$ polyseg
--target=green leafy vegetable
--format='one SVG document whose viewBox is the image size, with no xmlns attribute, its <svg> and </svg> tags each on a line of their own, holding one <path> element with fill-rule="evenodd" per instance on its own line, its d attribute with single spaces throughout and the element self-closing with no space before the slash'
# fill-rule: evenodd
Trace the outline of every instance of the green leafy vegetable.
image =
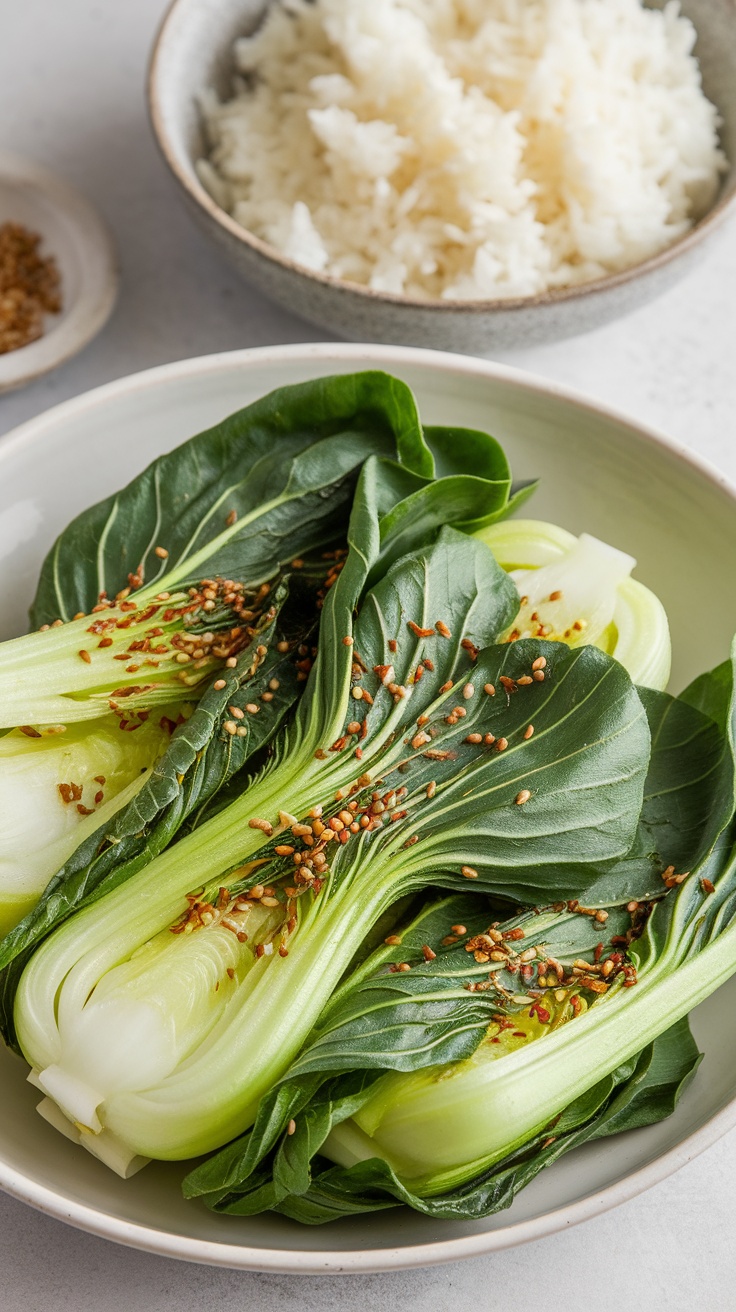
<svg viewBox="0 0 736 1312">
<path fill-rule="evenodd" d="M 416 930 L 397 935 L 401 945 L 382 949 L 352 975 L 327 1006 L 302 1054 L 262 1103 L 253 1130 L 195 1169 L 184 1184 L 187 1195 L 202 1195 L 215 1210 L 244 1214 L 270 1208 L 313 1222 L 387 1205 L 387 1195 L 436 1216 L 480 1216 L 506 1205 L 539 1169 L 581 1141 L 667 1114 L 696 1055 L 683 1022 L 661 1037 L 673 1018 L 666 1003 L 643 1039 L 655 1047 L 636 1053 L 640 990 L 648 988 L 646 967 L 635 987 L 635 961 L 650 954 L 655 965 L 667 931 L 660 929 L 654 954 L 648 944 L 658 922 L 668 924 L 685 885 L 702 905 L 703 887 L 681 879 L 687 864 L 713 861 L 714 846 L 728 853 L 728 823 L 734 807 L 732 743 L 700 711 L 663 693 L 644 693 L 653 747 L 636 841 L 624 861 L 615 863 L 588 891 L 586 908 L 575 901 L 521 914 L 486 931 L 463 914 L 433 928 L 429 943 L 443 955 L 427 962 L 420 954 Z M 610 1042 L 597 1065 L 589 1060 L 590 1032 L 574 1062 L 561 1062 L 552 1055 L 563 1036 L 574 1040 L 584 1022 L 595 1031 L 617 1004 L 629 1012 L 627 1041 Z M 525 1060 L 535 1125 L 518 1125 L 529 1099 L 504 1088 L 504 1073 Z M 663 951 L 683 952 L 688 908 Z M 412 965 L 408 973 L 386 973 L 387 953 Z M 559 1071 L 558 1108 L 545 1104 L 544 1093 Z M 429 916 L 417 924 L 420 938 L 432 925 Z M 651 897 L 662 900 L 647 925 Z M 723 670 L 718 670 L 713 683 L 723 687 Z M 621 1120 L 635 1106 L 638 1119 Z M 341 1164 L 326 1169 L 325 1156 Z"/>
<path fill-rule="evenodd" d="M 467 992 L 469 979 L 481 980 L 485 973 L 462 950 L 442 945 L 447 926 L 460 918 L 470 941 L 481 924 L 478 902 L 471 906 L 448 903 L 431 904 L 403 934 L 401 946 L 374 955 L 373 967 L 400 956 L 413 964 L 411 972 L 351 979 L 326 1010 L 308 1046 L 286 1076 L 262 1102 L 253 1130 L 189 1173 L 183 1185 L 186 1197 L 200 1197 L 216 1211 L 239 1216 L 273 1209 L 310 1224 L 404 1203 L 435 1217 L 481 1217 L 509 1205 L 518 1190 L 563 1153 L 591 1139 L 648 1124 L 670 1114 L 699 1057 L 685 1020 L 584 1093 L 532 1141 L 468 1182 L 433 1197 L 378 1157 L 359 1160 L 368 1139 L 350 1126 L 386 1082 L 379 1079 L 382 1069 L 419 1073 L 413 1077 L 399 1076 L 409 1119 L 413 1094 L 428 1082 L 442 1084 L 458 1062 L 469 1059 L 481 1043 L 505 1045 L 503 1052 L 516 1050 L 543 1031 L 540 1021 L 528 1022 L 520 1005 L 500 1004 L 497 992 Z M 523 941 L 548 945 L 550 931 L 558 958 L 571 961 L 581 952 L 592 953 L 594 928 L 580 916 L 567 915 L 563 921 L 543 914 L 540 926 Z M 460 1106 L 449 1106 L 438 1142 L 462 1133 Z M 350 1165 L 331 1166 L 323 1154 L 349 1159 L 352 1153 L 359 1159 Z M 428 964 L 421 955 L 429 941 L 438 957 Z"/>
<path fill-rule="evenodd" d="M 33 616 L 47 631 L 0 646 L 0 715 L 36 740 L 84 717 L 92 728 L 70 731 L 76 744 L 89 743 L 89 775 L 109 773 L 106 753 L 94 762 L 98 718 L 112 740 L 111 711 L 129 744 L 149 745 L 145 763 L 151 766 L 177 723 L 206 688 L 201 709 L 180 728 L 154 776 L 86 820 L 77 842 L 58 849 L 49 842 L 29 895 L 18 900 L 10 867 L 0 883 L 12 903 L 5 926 L 30 909 L 49 876 L 56 875 L 42 904 L 2 947 L 2 964 L 17 963 L 3 981 L 5 1035 L 13 1039 L 9 1008 L 20 968 L 33 944 L 71 911 L 129 876 L 177 836 L 210 815 L 218 791 L 269 741 L 303 689 L 295 652 L 317 622 L 322 590 L 340 570 L 343 549 L 310 550 L 344 536 L 357 469 L 371 450 L 397 454 L 400 464 L 384 459 L 378 483 L 383 547 L 373 566 L 377 578 L 391 559 L 447 522 L 492 518 L 509 508 L 510 471 L 500 446 L 486 434 L 472 433 L 459 456 L 448 449 L 446 430 L 432 429 L 426 442 L 409 388 L 384 374 L 366 373 L 283 388 L 158 460 L 119 494 L 83 513 L 61 536 L 45 564 Z M 241 721 L 231 739 L 220 729 L 227 709 Z M 94 612 L 63 625 L 52 617 L 81 609 Z M 97 602 L 101 594 L 120 588 L 114 602 Z M 243 709 L 255 701 L 264 713 L 257 718 Z M 129 752 L 134 776 L 142 753 Z M 206 566 L 214 575 L 203 584 L 198 572 Z M 430 478 L 436 448 L 439 478 Z M 225 581 L 217 571 L 228 569 L 235 577 Z M 212 686 L 213 671 L 219 674 L 220 691 Z"/>
<path fill-rule="evenodd" d="M 506 898 L 539 902 L 562 884 L 570 897 L 580 892 L 601 864 L 625 854 L 636 830 L 649 751 L 649 731 L 641 703 L 623 668 L 599 651 L 536 643 L 487 646 L 509 624 L 518 601 L 512 585 L 484 546 L 445 527 L 436 542 L 400 560 L 364 595 L 366 581 L 392 550 L 381 529 L 380 463 L 369 459 L 359 481 L 349 530 L 350 552 L 322 611 L 317 659 L 306 692 L 262 774 L 244 795 L 97 902 L 82 909 L 35 952 L 21 979 L 14 1010 L 18 1037 L 44 1091 L 79 1125 L 92 1152 L 112 1136 L 133 1154 L 174 1158 L 199 1153 L 226 1141 L 252 1121 L 259 1098 L 286 1069 L 374 923 L 394 901 L 431 883 L 467 888 L 466 880 Z"/>
</svg>

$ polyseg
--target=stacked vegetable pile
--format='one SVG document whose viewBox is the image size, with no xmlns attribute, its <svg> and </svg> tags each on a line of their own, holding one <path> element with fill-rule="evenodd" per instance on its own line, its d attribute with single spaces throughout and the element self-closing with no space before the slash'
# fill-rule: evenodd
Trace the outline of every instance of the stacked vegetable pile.
<svg viewBox="0 0 736 1312">
<path fill-rule="evenodd" d="M 249 1214 L 270 1208 L 311 1223 L 404 1203 L 435 1216 L 482 1217 L 504 1206 L 541 1168 L 579 1143 L 667 1116 L 699 1058 L 685 1015 L 736 969 L 736 785 L 732 664 L 702 677 L 677 699 L 665 694 L 670 642 L 661 603 L 629 576 L 635 561 L 604 544 L 531 521 L 505 521 L 532 489 L 515 488 L 501 448 L 485 433 L 422 427 L 409 389 L 383 374 L 365 373 L 284 388 L 164 457 L 119 495 L 83 514 L 60 538 L 45 565 L 32 617 L 43 630 L 0 647 L 1 769 L 12 779 L 19 760 L 38 807 L 54 801 L 64 820 L 23 868 L 23 813 L 6 841 L 1 1011 L 4 1037 L 28 1059 L 43 1116 L 125 1176 L 149 1160 L 210 1156 L 188 1173 L 183 1189 L 220 1212 Z M 116 792 L 105 793 L 114 762 Z"/>
</svg>

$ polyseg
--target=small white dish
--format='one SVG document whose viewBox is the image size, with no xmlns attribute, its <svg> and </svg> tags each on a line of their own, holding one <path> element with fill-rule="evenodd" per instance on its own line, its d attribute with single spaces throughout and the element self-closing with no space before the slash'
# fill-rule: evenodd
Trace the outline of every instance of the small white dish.
<svg viewBox="0 0 736 1312">
<path fill-rule="evenodd" d="M 126 482 L 153 458 L 276 387 L 323 375 L 375 368 L 392 372 L 413 387 L 425 422 L 486 429 L 504 443 L 516 478 L 541 478 L 530 512 L 578 533 L 586 529 L 637 557 L 637 576 L 657 592 L 668 611 L 673 639 L 673 689 L 726 657 L 734 624 L 733 608 L 724 602 L 724 581 L 736 577 L 736 487 L 680 444 L 554 383 L 485 361 L 415 349 L 328 343 L 263 348 L 180 361 L 122 379 L 53 408 L 0 441 L 0 554 L 4 583 L 0 639 L 22 632 L 42 559 L 58 533 L 76 513 Z M 221 1217 L 182 1199 L 183 1163 L 155 1163 L 125 1182 L 46 1124 L 35 1111 L 39 1095 L 26 1083 L 27 1066 L 7 1050 L 0 1048 L 0 1188 L 47 1213 L 91 1233 L 149 1252 L 222 1267 L 304 1274 L 397 1270 L 459 1260 L 536 1239 L 592 1217 L 635 1196 L 688 1162 L 736 1124 L 736 975 L 693 1013 L 693 1030 L 705 1059 L 672 1116 L 658 1124 L 590 1144 L 555 1163 L 518 1196 L 509 1210 L 484 1220 L 436 1222 L 402 1207 L 312 1228 L 279 1216 Z"/>
<path fill-rule="evenodd" d="M 57 367 L 76 354 L 97 334 L 109 317 L 116 299 L 118 282 L 115 251 L 111 236 L 101 218 L 85 198 L 55 173 L 31 160 L 6 152 L 0 152 L 0 223 L 18 222 L 42 238 L 42 255 L 54 257 L 61 275 L 62 310 L 59 314 L 47 316 L 44 334 L 37 340 L 16 350 L 0 354 L 0 392 L 19 388 Z"/>
</svg>

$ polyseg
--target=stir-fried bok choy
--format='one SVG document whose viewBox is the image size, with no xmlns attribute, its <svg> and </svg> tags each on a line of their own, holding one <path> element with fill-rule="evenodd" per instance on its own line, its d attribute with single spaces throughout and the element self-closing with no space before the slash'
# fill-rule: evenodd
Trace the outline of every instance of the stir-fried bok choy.
<svg viewBox="0 0 736 1312">
<path fill-rule="evenodd" d="M 659 1119 L 669 1113 L 699 1058 L 683 1017 L 735 970 L 734 714 L 730 663 L 677 699 L 645 693 L 653 746 L 637 840 L 625 862 L 598 881 L 593 908 L 571 899 L 505 918 L 474 913 L 453 924 L 448 906 L 433 939 L 423 918 L 392 937 L 337 992 L 290 1071 L 263 1101 L 253 1130 L 190 1173 L 184 1191 L 220 1211 L 245 1214 L 271 1208 L 312 1224 L 401 1202 L 434 1216 L 485 1216 L 506 1206 L 541 1168 L 584 1141 Z M 721 728 L 701 711 L 719 702 Z"/>
<path fill-rule="evenodd" d="M 124 491 L 77 517 L 46 559 L 31 619 L 40 631 L 0 646 L 0 778 L 13 810 L 0 839 L 0 1027 L 7 1042 L 27 1058 L 45 1119 L 125 1177 L 153 1158 L 178 1161 L 211 1153 L 185 1175 L 184 1193 L 227 1215 L 273 1210 L 310 1224 L 404 1203 L 433 1217 L 480 1218 L 505 1207 L 538 1172 L 577 1145 L 668 1116 L 700 1060 L 686 1015 L 736 969 L 736 714 L 732 660 L 669 697 L 670 633 L 660 600 L 631 575 L 636 561 L 617 546 L 537 520 L 509 519 L 532 487 L 513 488 L 505 453 L 486 433 L 421 426 L 411 391 L 394 378 L 367 373 L 318 380 L 277 391 L 157 461 Z"/>
<path fill-rule="evenodd" d="M 432 1216 L 484 1216 L 505 1206 L 547 1164 L 585 1141 L 650 1122 L 669 1113 L 699 1058 L 683 1017 L 736 969 L 732 897 L 736 889 L 733 818 L 733 705 L 722 705 L 720 729 L 701 709 L 722 696 L 731 665 L 677 699 L 644 693 L 653 745 L 638 836 L 627 859 L 597 882 L 593 906 L 570 900 L 503 918 L 498 909 L 439 904 L 426 909 L 357 968 L 325 1008 L 303 1052 L 261 1104 L 253 1130 L 195 1169 L 184 1183 L 188 1197 L 203 1197 L 215 1210 L 243 1215 L 271 1208 L 310 1224 L 404 1202 Z"/>
<path fill-rule="evenodd" d="M 157 460 L 122 491 L 84 512 L 62 533 L 44 564 L 32 615 L 41 631 L 0 645 L 0 725 L 21 727 L 0 741 L 0 775 L 6 799 L 21 790 L 22 800 L 0 831 L 0 928 L 7 929 L 30 910 L 53 875 L 53 890 L 35 915 L 32 933 L 21 931 L 25 948 L 85 898 L 155 855 L 186 824 L 200 818 L 210 798 L 269 741 L 303 689 L 322 600 L 342 567 L 351 502 L 359 467 L 372 452 L 384 455 L 386 496 L 399 507 L 384 526 L 395 553 L 411 543 L 417 513 L 431 526 L 453 521 L 473 528 L 509 511 L 526 492 L 512 494 L 508 462 L 493 437 L 469 432 L 455 448 L 443 429 L 422 429 L 412 393 L 402 382 L 378 372 L 314 380 L 274 392 Z M 225 711 L 233 742 L 211 741 Z M 56 736 L 58 751 L 45 741 Z"/>
<path fill-rule="evenodd" d="M 364 591 L 389 541 L 377 508 L 387 497 L 380 464 L 369 459 L 359 481 L 350 524 L 348 558 L 323 607 L 316 662 L 292 723 L 275 742 L 272 760 L 244 794 L 113 892 L 79 912 L 34 953 L 20 981 L 15 1004 L 16 1033 L 38 1084 L 77 1128 L 85 1145 L 126 1167 L 136 1157 L 183 1158 L 219 1146 L 252 1123 L 259 1100 L 293 1059 L 355 953 L 391 903 L 432 883 L 459 888 L 469 882 L 514 902 L 544 902 L 553 888 L 574 898 L 604 866 L 628 852 L 637 827 L 651 742 L 646 715 L 629 677 L 618 663 L 595 649 L 528 641 L 493 646 L 519 608 L 515 588 L 484 545 L 445 527 L 436 542 L 396 561 L 378 583 Z"/>
</svg>

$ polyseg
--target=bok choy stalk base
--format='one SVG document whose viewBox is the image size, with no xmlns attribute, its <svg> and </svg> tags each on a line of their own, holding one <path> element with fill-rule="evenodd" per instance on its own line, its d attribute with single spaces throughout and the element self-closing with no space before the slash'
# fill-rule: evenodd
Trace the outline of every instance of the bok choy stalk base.
<svg viewBox="0 0 736 1312">
<path fill-rule="evenodd" d="M 632 557 L 584 533 L 578 538 L 558 526 L 540 521 L 518 519 L 480 529 L 477 535 L 491 547 L 497 560 L 511 575 L 525 601 L 513 625 L 516 633 L 531 636 L 542 630 L 546 636 L 558 637 L 572 645 L 593 644 L 617 657 L 637 684 L 664 690 L 670 677 L 671 647 L 667 616 L 661 602 L 646 586 L 629 576 L 635 563 Z"/>
<path fill-rule="evenodd" d="M 624 668 L 600 651 L 532 641 L 487 646 L 508 627 L 518 606 L 516 591 L 485 546 L 445 527 L 435 543 L 398 560 L 366 594 L 365 584 L 392 546 L 386 522 L 407 532 L 398 504 L 388 511 L 381 464 L 369 459 L 361 475 L 351 516 L 348 558 L 322 610 L 317 659 L 294 719 L 274 744 L 273 757 L 245 794 L 98 902 L 79 912 L 34 953 L 21 979 L 15 1003 L 16 1034 L 42 1088 L 79 1128 L 92 1151 L 111 1139 L 134 1155 L 179 1159 L 223 1144 L 253 1121 L 259 1099 L 288 1067 L 360 944 L 392 902 L 431 883 L 460 888 L 468 881 L 506 899 L 537 903 L 562 886 L 567 897 L 579 894 L 606 863 L 621 858 L 631 846 L 641 806 L 651 736 L 641 702 Z"/>
<path fill-rule="evenodd" d="M 0 793 L 4 817 L 0 829 L 0 933 L 5 933 L 28 913 L 52 877 L 93 832 L 110 824 L 114 815 L 138 794 L 150 779 L 152 769 L 170 741 L 170 733 L 155 720 L 143 722 L 134 736 L 119 733 L 117 720 L 112 715 L 95 721 L 92 726 L 51 726 L 41 731 L 16 730 L 0 737 Z M 174 719 L 166 721 L 174 728 Z"/>
</svg>

